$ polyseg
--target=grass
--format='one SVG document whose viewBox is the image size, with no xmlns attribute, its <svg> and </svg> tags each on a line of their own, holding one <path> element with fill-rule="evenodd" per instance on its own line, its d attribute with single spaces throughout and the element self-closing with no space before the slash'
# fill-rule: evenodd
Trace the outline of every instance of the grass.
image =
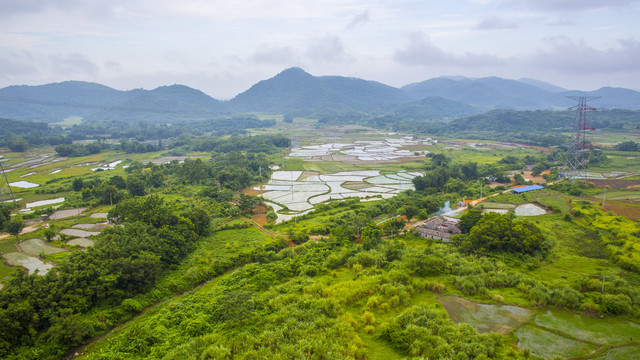
<svg viewBox="0 0 640 360">
<path fill-rule="evenodd" d="M 613 318 L 594 318 L 573 314 L 549 310 L 545 312 L 538 314 L 535 319 L 535 324 L 545 327 L 561 331 L 574 337 L 594 343 L 605 345 L 613 345 L 629 341 L 631 338 L 640 339 L 640 325 L 625 319 L 612 317 Z"/>
<path fill-rule="evenodd" d="M 70 127 L 74 125 L 80 125 L 82 122 L 83 118 L 80 116 L 73 116 L 65 118 L 62 122 L 51 123 L 50 125 L 55 126 L 60 126 L 64 128 Z"/>
<path fill-rule="evenodd" d="M 493 304 L 484 304 L 473 302 L 457 296 L 443 296 L 438 299 L 447 310 L 453 321 L 457 323 L 462 322 L 470 324 L 480 332 L 484 333 L 491 332 L 497 332 L 506 335 L 515 327 L 523 323 L 532 315 L 532 311 L 527 309 L 511 305 Z"/>
<path fill-rule="evenodd" d="M 607 350 L 606 354 L 602 356 L 592 359 L 595 360 L 625 360 L 632 359 L 638 356 L 640 352 L 640 346 L 625 346 Z"/>
<path fill-rule="evenodd" d="M 535 356 L 546 358 L 552 358 L 556 356 L 567 357 L 573 357 L 586 355 L 598 348 L 596 345 L 580 342 L 531 325 L 527 325 L 518 329 L 515 334 L 519 337 L 518 347 L 522 349 L 529 348 Z"/>
</svg>

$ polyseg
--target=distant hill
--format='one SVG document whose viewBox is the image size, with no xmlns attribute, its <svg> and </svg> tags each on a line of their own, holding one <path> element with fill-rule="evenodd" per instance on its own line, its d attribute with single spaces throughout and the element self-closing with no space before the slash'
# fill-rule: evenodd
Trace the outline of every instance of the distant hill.
<svg viewBox="0 0 640 360">
<path fill-rule="evenodd" d="M 28 121 L 59 122 L 70 116 L 81 116 L 86 121 L 115 119 L 132 121 L 165 122 L 188 120 L 201 120 L 225 112 L 225 105 L 198 90 L 180 85 L 165 86 L 152 90 L 137 89 L 128 91 L 120 91 L 99 84 L 76 81 L 63 82 L 37 86 L 12 86 L 0 89 L 0 117 Z"/>
<path fill-rule="evenodd" d="M 640 110 L 640 92 L 627 89 L 606 87 L 592 92 L 569 91 L 548 83 L 532 79 L 511 80 L 494 77 L 472 79 L 458 76 L 434 78 L 397 88 L 373 81 L 341 76 L 314 76 L 299 68 L 289 68 L 271 78 L 258 82 L 229 101 L 219 101 L 198 90 L 182 85 L 161 86 L 153 90 L 139 89 L 120 91 L 95 83 L 72 81 L 36 86 L 11 86 L 0 89 L 0 117 L 25 121 L 58 122 L 70 116 L 80 116 L 87 122 L 102 120 L 117 120 L 129 122 L 167 123 L 189 121 L 203 121 L 228 114 L 257 112 L 287 114 L 332 116 L 349 114 L 405 116 L 417 120 L 445 120 L 499 109 L 522 110 L 563 110 L 576 104 L 566 96 L 601 96 L 589 104 L 599 109 L 623 109 Z"/>
<path fill-rule="evenodd" d="M 401 88 L 416 99 L 438 96 L 443 98 L 460 102 L 486 110 L 502 108 L 523 110 L 528 109 L 548 109 L 558 107 L 558 96 L 535 86 L 514 80 L 508 80 L 495 77 L 490 77 L 479 79 L 467 79 L 435 78 L 407 85 Z"/>
<path fill-rule="evenodd" d="M 328 76 L 316 77 L 299 68 L 291 68 L 283 71 L 272 78 L 258 82 L 246 91 L 238 95 L 230 101 L 230 106 L 236 111 L 259 112 L 292 113 L 331 113 L 384 111 L 390 105 L 408 102 L 412 100 L 404 91 L 381 83 L 354 78 L 335 76 Z"/>
<path fill-rule="evenodd" d="M 478 108 L 459 102 L 442 98 L 443 97 L 428 97 L 420 100 L 400 105 L 395 110 L 394 114 L 398 116 L 415 119 L 436 120 L 444 120 L 481 113 L 482 111 Z"/>
<path fill-rule="evenodd" d="M 517 81 L 534 86 L 546 91 L 554 93 L 558 93 L 562 92 L 567 91 L 567 90 L 559 86 L 542 81 L 534 79 L 528 78 L 522 78 Z"/>
<path fill-rule="evenodd" d="M 600 97 L 600 98 L 589 101 L 589 105 L 597 109 L 621 109 L 640 110 L 640 92 L 623 88 L 604 87 L 597 90 L 589 92 L 569 91 L 562 93 L 563 96 L 591 96 Z M 570 101 L 571 105 L 576 104 Z"/>
</svg>

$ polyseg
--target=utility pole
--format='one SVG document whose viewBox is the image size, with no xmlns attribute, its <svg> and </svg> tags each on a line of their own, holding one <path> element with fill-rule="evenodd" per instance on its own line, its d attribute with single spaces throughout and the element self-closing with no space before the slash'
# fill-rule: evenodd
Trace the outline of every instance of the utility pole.
<svg viewBox="0 0 640 360">
<path fill-rule="evenodd" d="M 603 199 L 602 206 L 604 210 L 605 207 L 606 195 L 606 191 L 607 187 L 605 184 L 604 189 Z"/>
<path fill-rule="evenodd" d="M 10 200 L 15 204 L 15 198 L 10 186 L 5 172 L 1 162 L 0 163 L 0 172 L 2 172 L 2 177 L 0 181 L 2 184 L 2 186 L 0 186 L 0 201 L 5 208 L 8 204 L 6 202 Z M 7 199 L 4 198 L 6 197 Z"/>
</svg>

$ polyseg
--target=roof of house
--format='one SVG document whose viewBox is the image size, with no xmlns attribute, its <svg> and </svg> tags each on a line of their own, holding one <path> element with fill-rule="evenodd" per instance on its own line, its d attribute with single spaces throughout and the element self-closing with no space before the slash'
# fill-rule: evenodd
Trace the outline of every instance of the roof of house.
<svg viewBox="0 0 640 360">
<path fill-rule="evenodd" d="M 535 190 L 544 189 L 544 186 L 538 185 L 528 185 L 530 186 L 526 186 L 515 188 L 510 189 L 512 192 L 518 194 L 526 192 Z"/>
</svg>

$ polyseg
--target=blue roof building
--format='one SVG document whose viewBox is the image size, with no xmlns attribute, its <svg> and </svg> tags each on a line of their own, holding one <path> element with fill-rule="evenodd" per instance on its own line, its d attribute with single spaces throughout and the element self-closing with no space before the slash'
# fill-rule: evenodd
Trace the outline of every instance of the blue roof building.
<svg viewBox="0 0 640 360">
<path fill-rule="evenodd" d="M 511 189 L 511 190 L 514 194 L 518 194 L 526 192 L 535 190 L 544 189 L 544 186 L 538 185 L 528 185 L 530 186 L 525 186 Z"/>
</svg>

